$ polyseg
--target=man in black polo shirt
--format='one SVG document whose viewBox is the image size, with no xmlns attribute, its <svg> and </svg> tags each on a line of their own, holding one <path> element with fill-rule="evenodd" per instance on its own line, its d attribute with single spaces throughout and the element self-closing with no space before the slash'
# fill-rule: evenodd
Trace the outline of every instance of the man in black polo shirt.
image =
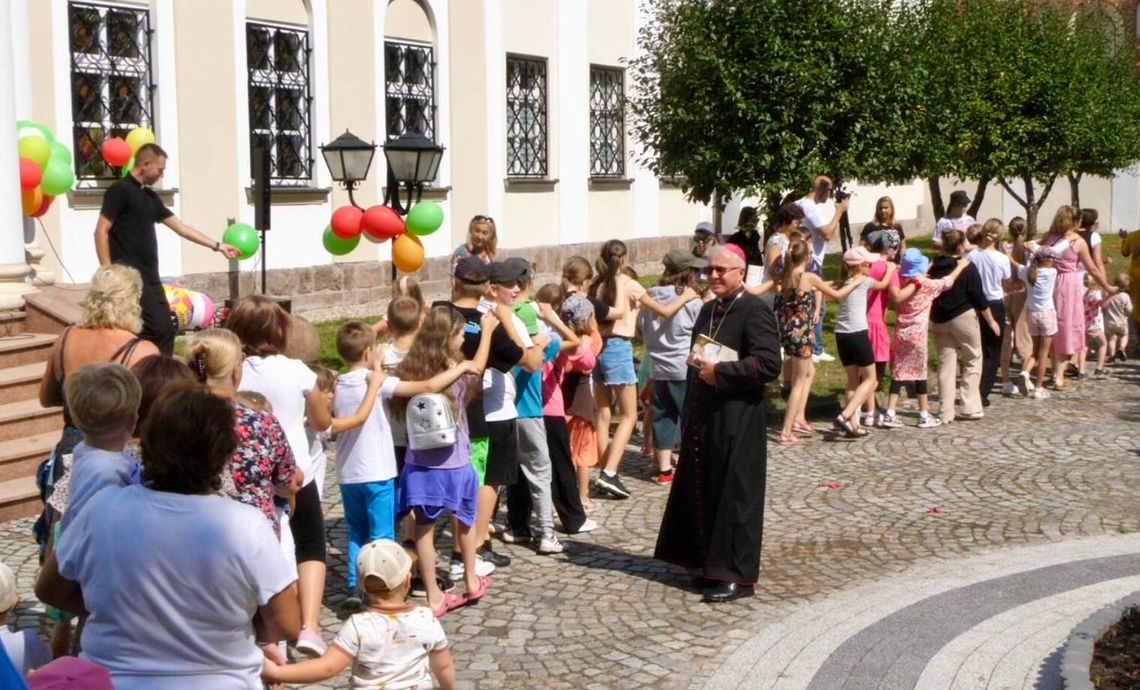
<svg viewBox="0 0 1140 690">
<path fill-rule="evenodd" d="M 173 353 L 175 331 L 159 273 L 155 222 L 161 222 L 185 239 L 218 252 L 231 259 L 240 255 L 236 248 L 212 239 L 181 221 L 164 205 L 151 187 L 163 176 L 168 155 L 156 144 L 145 144 L 136 153 L 134 167 L 126 177 L 116 182 L 106 190 L 95 233 L 96 252 L 101 266 L 119 263 L 133 267 L 141 274 L 143 285 L 140 301 L 143 323 L 142 337 L 155 343 L 161 352 L 168 355 Z"/>
</svg>

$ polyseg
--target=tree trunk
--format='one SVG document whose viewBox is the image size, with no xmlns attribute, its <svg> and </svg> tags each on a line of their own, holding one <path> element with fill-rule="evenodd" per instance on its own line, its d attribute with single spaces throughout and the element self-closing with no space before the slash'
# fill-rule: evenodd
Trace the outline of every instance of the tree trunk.
<svg viewBox="0 0 1140 690">
<path fill-rule="evenodd" d="M 1025 187 L 1025 196 L 1023 201 L 1019 200 L 1026 211 L 1027 234 L 1030 238 L 1036 234 L 1038 213 L 1040 206 L 1040 202 L 1035 200 L 1035 193 L 1032 176 L 1023 176 L 1023 183 Z"/>
<path fill-rule="evenodd" d="M 723 208 L 719 191 L 714 191 L 713 199 L 714 213 L 714 230 L 718 240 L 722 234 Z"/>
<path fill-rule="evenodd" d="M 976 218 L 985 196 L 988 185 L 993 178 L 990 176 L 984 176 L 978 179 L 974 198 L 967 212 L 971 217 Z"/>
<path fill-rule="evenodd" d="M 936 176 L 927 179 L 929 189 L 930 193 L 934 218 L 934 224 L 945 215 L 945 207 L 941 196 L 940 183 L 940 178 Z"/>
<path fill-rule="evenodd" d="M 1080 195 L 1079 186 L 1084 173 L 1068 173 L 1067 176 L 1070 186 L 1071 205 L 1075 208 L 1080 208 Z"/>
</svg>

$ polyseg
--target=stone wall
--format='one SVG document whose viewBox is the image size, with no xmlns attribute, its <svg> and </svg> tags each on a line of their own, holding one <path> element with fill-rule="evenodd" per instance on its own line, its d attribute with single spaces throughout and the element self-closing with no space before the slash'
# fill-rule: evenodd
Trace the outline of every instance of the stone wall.
<svg viewBox="0 0 1140 690">
<path fill-rule="evenodd" d="M 267 291 L 270 295 L 291 298 L 294 313 L 315 321 L 337 318 L 376 315 L 382 313 L 390 294 L 391 265 L 387 261 L 339 263 L 291 269 L 272 269 L 267 272 Z M 186 275 L 178 278 L 178 283 L 187 288 L 204 292 L 219 304 L 226 299 L 252 294 L 260 287 L 260 271 L 235 272 Z M 593 262 L 600 248 L 598 243 L 571 244 L 508 250 L 503 256 L 522 256 L 535 264 L 538 276 L 536 283 L 557 282 L 564 262 L 571 256 L 582 255 Z M 660 273 L 662 256 L 672 249 L 689 246 L 689 236 L 626 239 L 630 252 L 630 262 L 639 273 Z M 429 258 L 416 275 L 428 299 L 446 298 L 449 293 L 450 257 Z"/>
</svg>

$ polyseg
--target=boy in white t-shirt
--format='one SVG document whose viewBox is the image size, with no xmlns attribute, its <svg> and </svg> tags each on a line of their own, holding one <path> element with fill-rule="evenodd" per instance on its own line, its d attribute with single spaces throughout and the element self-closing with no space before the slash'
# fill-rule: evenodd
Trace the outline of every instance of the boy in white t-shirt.
<svg viewBox="0 0 1140 690">
<path fill-rule="evenodd" d="M 15 573 L 5 564 L 0 561 L 0 644 L 15 668 L 20 674 L 25 676 L 31 671 L 52 661 L 52 653 L 47 644 L 37 636 L 34 630 L 12 631 L 6 625 L 8 616 L 18 607 L 20 600 L 17 591 Z"/>
<path fill-rule="evenodd" d="M 412 559 L 404 549 L 393 541 L 377 540 L 362 547 L 355 564 L 356 575 L 369 597 L 369 609 L 351 616 L 344 624 L 333 643 L 321 658 L 290 665 L 279 665 L 271 661 L 265 662 L 261 679 L 270 683 L 317 683 L 333 677 L 351 665 L 350 689 L 383 688 L 391 690 L 427 689 L 433 687 L 432 674 L 442 690 L 453 690 L 456 684 L 455 667 L 445 632 L 429 608 L 408 603 L 407 597 L 411 584 Z"/>
</svg>

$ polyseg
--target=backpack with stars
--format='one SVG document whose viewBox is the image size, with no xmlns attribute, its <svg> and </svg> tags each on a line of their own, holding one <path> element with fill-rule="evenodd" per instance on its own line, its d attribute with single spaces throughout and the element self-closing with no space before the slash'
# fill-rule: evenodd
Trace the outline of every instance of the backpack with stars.
<svg viewBox="0 0 1140 690">
<path fill-rule="evenodd" d="M 414 396 L 408 403 L 406 413 L 408 444 L 409 450 L 428 450 L 449 447 L 455 444 L 457 439 L 457 427 L 449 400 L 441 393 L 424 393 Z"/>
</svg>

